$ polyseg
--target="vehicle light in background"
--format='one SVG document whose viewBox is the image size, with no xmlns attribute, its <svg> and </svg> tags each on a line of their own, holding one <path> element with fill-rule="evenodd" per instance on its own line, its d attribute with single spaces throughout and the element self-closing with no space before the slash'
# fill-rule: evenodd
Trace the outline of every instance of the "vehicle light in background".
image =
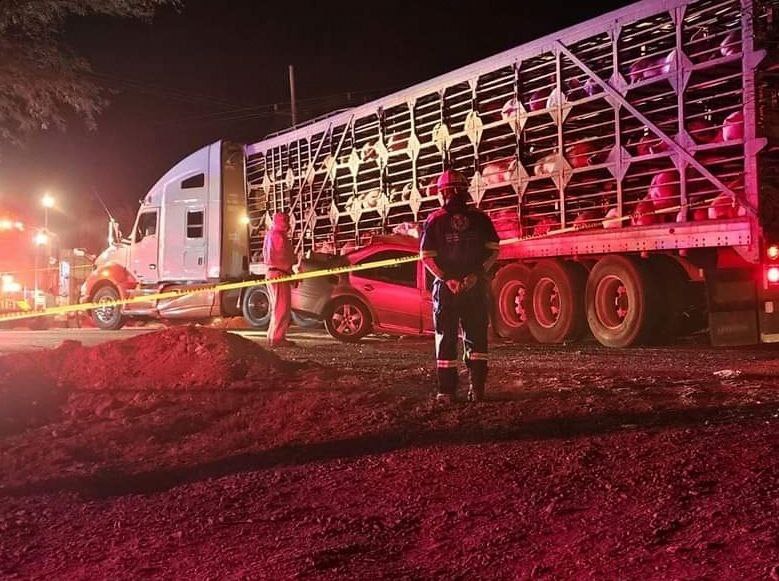
<svg viewBox="0 0 779 581">
<path fill-rule="evenodd" d="M 775 260 L 779 259 L 779 245 L 774 244 L 766 248 L 766 254 L 769 260 Z"/>
<path fill-rule="evenodd" d="M 767 281 L 771 284 L 775 284 L 779 283 L 779 266 L 772 266 L 767 269 L 766 274 Z"/>
<path fill-rule="evenodd" d="M 250 220 L 249 216 L 244 214 L 240 218 L 240 223 L 243 225 L 248 225 L 250 224 Z"/>
<path fill-rule="evenodd" d="M 4 293 L 15 293 L 21 291 L 21 284 L 15 281 L 13 276 L 7 274 L 0 277 L 0 291 Z"/>
<path fill-rule="evenodd" d="M 6 231 L 14 229 L 21 231 L 24 230 L 24 223 L 17 221 L 13 221 L 9 219 L 2 219 L 0 222 L 0 231 Z"/>
</svg>

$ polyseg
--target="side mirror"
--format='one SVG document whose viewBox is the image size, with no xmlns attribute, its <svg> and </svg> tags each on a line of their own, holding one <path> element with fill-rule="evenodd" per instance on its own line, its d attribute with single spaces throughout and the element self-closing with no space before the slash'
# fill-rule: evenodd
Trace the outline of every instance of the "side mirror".
<svg viewBox="0 0 779 581">
<path fill-rule="evenodd" d="M 119 244 L 121 241 L 121 234 L 118 222 L 111 218 L 109 221 L 108 242 L 111 246 Z"/>
</svg>

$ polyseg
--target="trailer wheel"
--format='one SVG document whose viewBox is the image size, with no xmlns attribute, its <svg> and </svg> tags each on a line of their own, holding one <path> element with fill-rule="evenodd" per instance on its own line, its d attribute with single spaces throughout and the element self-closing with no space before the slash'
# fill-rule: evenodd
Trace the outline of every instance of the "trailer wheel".
<svg viewBox="0 0 779 581">
<path fill-rule="evenodd" d="M 366 306 L 358 299 L 351 297 L 342 297 L 335 300 L 327 310 L 327 315 L 324 320 L 327 331 L 334 338 L 343 342 L 357 342 L 371 332 L 372 326 L 371 316 Z"/>
<path fill-rule="evenodd" d="M 577 264 L 555 260 L 544 260 L 536 265 L 531 272 L 529 280 L 530 296 L 528 303 L 528 324 L 531 334 L 539 343 L 554 344 L 580 339 L 586 328 L 584 305 L 584 298 L 586 282 L 586 271 Z"/>
<path fill-rule="evenodd" d="M 121 299 L 118 289 L 110 285 L 100 287 L 95 293 L 92 298 L 92 302 L 106 305 L 91 310 L 91 317 L 96 327 L 102 330 L 117 330 L 122 328 L 126 322 L 126 318 L 122 314 L 120 306 L 111 305 L 110 303 Z"/>
<path fill-rule="evenodd" d="M 271 317 L 269 296 L 265 286 L 254 286 L 247 289 L 243 296 L 242 305 L 242 312 L 245 320 L 253 327 L 262 330 L 268 329 Z"/>
<path fill-rule="evenodd" d="M 528 284 L 530 269 L 522 263 L 511 263 L 499 269 L 492 282 L 492 328 L 498 336 L 518 342 L 527 342 L 531 338 L 528 326 L 527 306 Z"/>
<path fill-rule="evenodd" d="M 590 273 L 586 287 L 586 306 L 588 323 L 595 338 L 604 346 L 615 348 L 628 347 L 648 341 L 654 330 L 658 315 L 659 296 L 648 266 L 636 258 L 615 255 L 604 258 L 597 263 Z"/>
</svg>

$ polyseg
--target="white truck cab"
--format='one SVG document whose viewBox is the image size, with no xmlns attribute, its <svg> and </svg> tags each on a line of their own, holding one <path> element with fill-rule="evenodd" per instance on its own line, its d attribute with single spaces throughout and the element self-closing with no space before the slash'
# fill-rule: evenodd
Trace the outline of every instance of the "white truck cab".
<svg viewBox="0 0 779 581">
<path fill-rule="evenodd" d="M 121 298 L 137 297 L 162 291 L 243 279 L 248 276 L 248 233 L 246 217 L 246 204 L 244 151 L 241 145 L 220 141 L 203 148 L 179 162 L 157 182 L 143 199 L 128 241 L 111 239 L 110 248 L 101 254 L 96 263 L 95 269 L 82 287 L 81 301 L 109 302 Z M 158 301 L 138 302 L 126 305 L 121 309 L 109 306 L 93 311 L 93 320 L 100 328 L 120 328 L 127 316 L 158 318 L 204 318 L 216 316 L 240 314 L 239 295 L 221 296 L 213 291 Z"/>
</svg>

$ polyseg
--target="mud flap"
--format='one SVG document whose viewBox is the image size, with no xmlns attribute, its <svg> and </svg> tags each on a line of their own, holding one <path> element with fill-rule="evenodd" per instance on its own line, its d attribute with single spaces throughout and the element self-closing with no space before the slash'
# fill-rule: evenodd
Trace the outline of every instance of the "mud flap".
<svg viewBox="0 0 779 581">
<path fill-rule="evenodd" d="M 241 306 L 241 289 L 231 289 L 233 290 L 223 291 L 219 293 L 219 299 L 220 311 L 218 315 L 227 317 L 238 316 L 242 315 Z"/>
<path fill-rule="evenodd" d="M 763 288 L 759 298 L 759 328 L 761 341 L 765 343 L 779 343 L 779 289 L 771 289 Z"/>
<path fill-rule="evenodd" d="M 706 278 L 708 298 L 710 339 L 713 346 L 734 346 L 753 345 L 759 342 L 757 307 L 757 291 L 754 272 L 747 269 L 717 270 L 706 271 Z"/>
</svg>

